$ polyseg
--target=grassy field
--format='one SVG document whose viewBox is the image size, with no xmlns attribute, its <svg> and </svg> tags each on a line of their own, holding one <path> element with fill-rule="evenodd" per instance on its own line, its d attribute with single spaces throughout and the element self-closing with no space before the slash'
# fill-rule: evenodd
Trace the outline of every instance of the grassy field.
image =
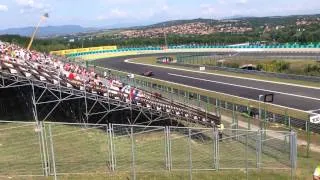
<svg viewBox="0 0 320 180">
<path fill-rule="evenodd" d="M 192 174 L 192 179 L 207 180 L 244 180 L 249 179 L 260 180 L 289 180 L 289 177 L 283 173 L 276 172 L 272 171 L 250 172 L 248 178 L 245 172 L 241 171 L 238 172 L 222 171 L 217 172 L 213 171 L 208 171 L 206 172 L 196 172 Z M 72 175 L 68 175 L 58 176 L 58 180 L 86 180 L 90 179 L 99 180 L 104 180 L 108 179 L 113 180 L 131 180 L 134 178 L 128 173 L 118 173 L 116 174 L 94 174 Z M 158 173 L 154 173 L 147 172 L 143 173 L 137 173 L 136 179 L 141 180 L 185 180 L 190 178 L 190 175 L 186 172 Z M 51 177 L 46 178 L 44 177 L 11 177 L 6 179 L 32 180 L 52 180 L 55 178 Z M 305 179 L 297 178 L 303 180 Z"/>
<path fill-rule="evenodd" d="M 171 138 L 172 170 L 171 174 L 166 170 L 164 157 L 165 137 L 162 128 L 139 128 L 135 129 L 135 135 L 133 141 L 128 134 L 128 129 L 121 127 L 115 127 L 114 150 L 116 161 L 116 171 L 112 172 L 109 167 L 110 141 L 104 127 L 84 127 L 72 125 L 51 125 L 52 133 L 53 147 L 56 165 L 56 170 L 59 174 L 59 179 L 132 179 L 132 161 L 131 150 L 132 146 L 131 142 L 134 142 L 135 156 L 135 168 L 137 179 L 188 179 L 190 175 L 188 171 L 189 165 L 189 147 L 191 147 L 192 161 L 192 165 L 193 169 L 212 169 L 213 165 L 213 142 L 204 138 L 210 135 L 211 131 L 201 130 L 200 136 L 198 130 L 192 132 L 192 138 L 190 142 L 186 135 L 186 130 L 182 129 L 172 129 Z M 33 124 L 0 123 L 0 179 L 53 179 L 53 177 L 45 178 L 41 176 L 17 176 L 20 175 L 42 175 L 42 169 L 38 135 Z M 255 150 L 251 148 L 246 149 L 243 143 L 231 139 L 227 139 L 219 143 L 220 147 L 220 168 L 239 168 L 239 170 L 203 171 L 195 170 L 191 173 L 194 179 L 246 179 L 245 166 L 245 156 L 248 156 L 248 168 L 255 168 Z M 310 179 L 313 169 L 320 159 L 320 154 L 313 153 L 311 158 L 307 158 L 299 155 L 297 174 L 297 179 Z M 249 179 L 290 179 L 290 171 L 286 170 L 264 170 L 258 171 L 253 169 L 248 171 L 248 175 Z M 262 156 L 263 167 L 267 168 L 276 167 L 281 168 L 286 166 L 273 157 L 265 154 Z M 52 161 L 50 141 L 48 143 L 48 152 L 49 160 Z M 282 160 L 287 158 L 285 154 L 277 153 Z M 48 126 L 46 126 L 46 132 L 47 139 L 49 139 Z M 300 147 L 299 152 L 304 151 Z M 49 168 L 53 173 L 53 167 Z M 185 172 L 180 170 L 185 168 Z"/>
</svg>

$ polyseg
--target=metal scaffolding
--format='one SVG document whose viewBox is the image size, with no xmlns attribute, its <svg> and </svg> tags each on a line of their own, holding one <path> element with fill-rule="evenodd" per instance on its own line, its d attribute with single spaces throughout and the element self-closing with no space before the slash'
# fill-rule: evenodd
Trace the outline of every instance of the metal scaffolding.
<svg viewBox="0 0 320 180">
<path fill-rule="evenodd" d="M 0 72 L 1 83 L 0 84 L 0 89 L 21 87 L 25 86 L 31 89 L 29 93 L 31 100 L 33 117 L 36 122 L 44 121 L 48 120 L 49 116 L 54 112 L 61 103 L 74 100 L 80 100 L 84 106 L 82 116 L 82 118 L 78 121 L 85 124 L 90 122 L 94 119 L 95 123 L 99 124 L 109 115 L 115 112 L 127 111 L 129 115 L 126 118 L 126 124 L 150 125 L 155 122 L 164 121 L 172 122 L 173 119 L 175 122 L 184 121 L 190 122 L 195 121 L 190 117 L 186 117 L 181 115 L 160 110 L 131 103 L 125 102 L 119 99 L 114 99 L 109 96 L 103 96 L 96 94 L 90 93 L 84 90 L 79 90 L 59 85 L 55 85 L 48 82 L 24 77 L 18 75 L 2 72 Z M 39 110 L 41 106 L 45 106 L 50 105 L 50 109 L 43 117 L 39 115 Z M 150 101 L 157 103 L 162 103 L 162 100 L 155 97 Z M 145 121 L 139 121 L 142 117 Z M 192 108 L 191 106 L 186 108 Z"/>
</svg>

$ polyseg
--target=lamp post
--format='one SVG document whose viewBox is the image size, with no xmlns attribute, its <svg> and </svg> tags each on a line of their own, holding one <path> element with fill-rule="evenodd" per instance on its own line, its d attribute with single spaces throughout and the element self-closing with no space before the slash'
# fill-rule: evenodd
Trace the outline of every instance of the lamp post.
<svg viewBox="0 0 320 180">
<path fill-rule="evenodd" d="M 30 41 L 27 48 L 29 51 L 31 47 L 35 36 L 38 30 L 41 23 L 46 20 L 49 16 L 48 12 L 47 14 L 46 12 L 45 14 L 41 16 L 40 20 L 37 25 L 33 33 Z"/>
</svg>

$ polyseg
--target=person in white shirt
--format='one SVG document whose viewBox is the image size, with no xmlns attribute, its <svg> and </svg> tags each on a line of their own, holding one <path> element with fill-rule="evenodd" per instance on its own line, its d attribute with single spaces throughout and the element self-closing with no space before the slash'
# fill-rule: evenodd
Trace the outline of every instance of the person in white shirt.
<svg viewBox="0 0 320 180">
<path fill-rule="evenodd" d="M 316 168 L 313 175 L 313 180 L 320 180 L 320 163 Z"/>
</svg>

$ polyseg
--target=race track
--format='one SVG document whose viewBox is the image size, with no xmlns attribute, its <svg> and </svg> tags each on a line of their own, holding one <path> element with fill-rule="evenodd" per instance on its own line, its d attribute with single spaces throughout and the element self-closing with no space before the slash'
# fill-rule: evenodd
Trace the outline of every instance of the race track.
<svg viewBox="0 0 320 180">
<path fill-rule="evenodd" d="M 311 88 L 295 86 L 283 84 L 278 84 L 267 82 L 229 77 L 210 74 L 204 74 L 193 72 L 189 72 L 181 70 L 168 69 L 160 67 L 152 67 L 144 65 L 140 65 L 124 62 L 124 60 L 132 58 L 151 56 L 162 56 L 165 54 L 158 54 L 154 55 L 143 55 L 111 58 L 96 60 L 96 64 L 99 66 L 115 69 L 132 73 L 140 74 L 147 70 L 153 71 L 155 75 L 153 78 L 164 80 L 205 89 L 237 96 L 255 100 L 257 100 L 260 94 L 275 93 L 274 104 L 297 109 L 316 112 L 320 109 L 320 88 Z"/>
</svg>

